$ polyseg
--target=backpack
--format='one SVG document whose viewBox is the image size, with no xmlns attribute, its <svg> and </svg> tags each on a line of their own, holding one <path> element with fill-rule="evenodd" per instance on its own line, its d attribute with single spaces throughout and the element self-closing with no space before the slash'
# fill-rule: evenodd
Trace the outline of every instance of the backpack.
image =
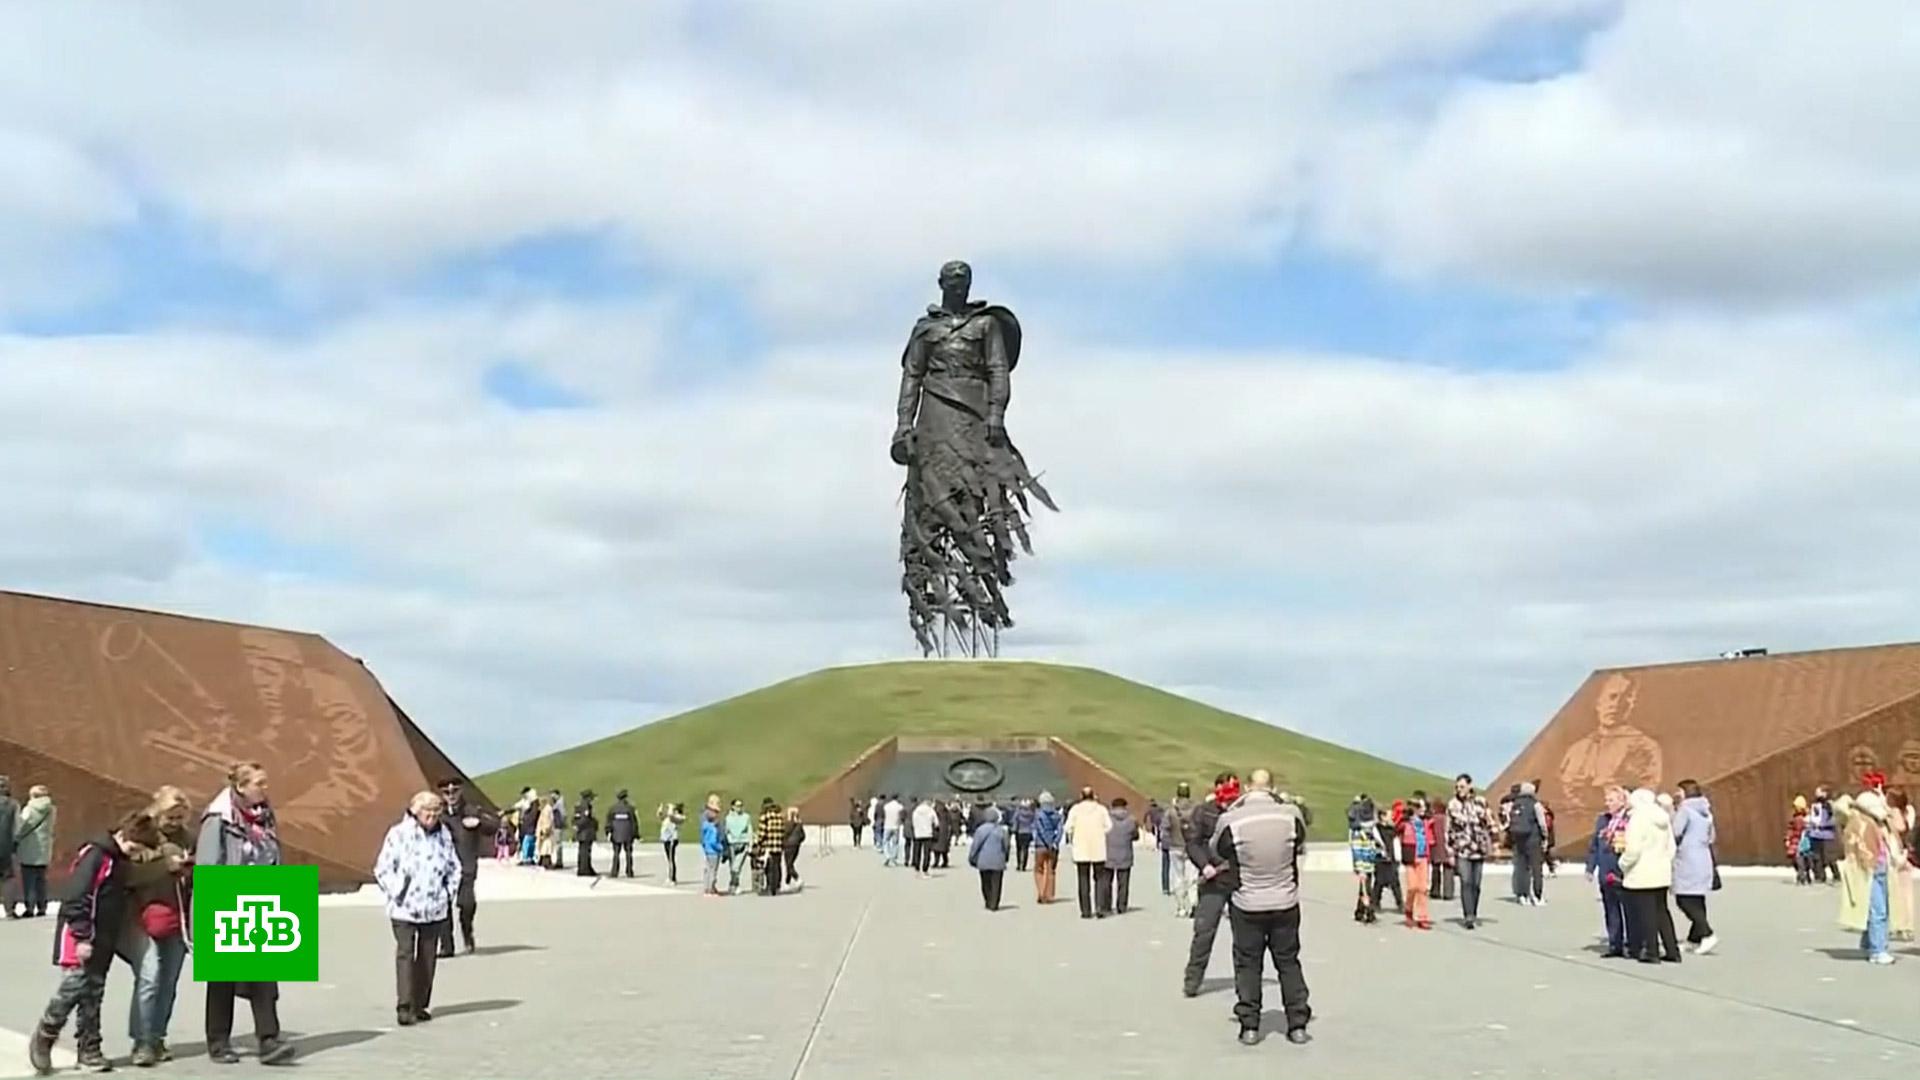
<svg viewBox="0 0 1920 1080">
<path fill-rule="evenodd" d="M 1517 839 L 1533 836 L 1539 830 L 1539 823 L 1536 800 L 1533 796 L 1522 795 L 1515 798 L 1512 805 L 1509 827 L 1509 834 Z"/>
</svg>

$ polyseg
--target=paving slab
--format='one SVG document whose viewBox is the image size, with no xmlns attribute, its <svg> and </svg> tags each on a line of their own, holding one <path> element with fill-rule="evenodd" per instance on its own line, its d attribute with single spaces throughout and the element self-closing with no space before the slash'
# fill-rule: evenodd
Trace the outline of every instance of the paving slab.
<svg viewBox="0 0 1920 1080">
<path fill-rule="evenodd" d="M 642 859 L 640 879 L 597 885 L 587 897 L 514 867 L 489 868 L 490 896 L 549 896 L 482 902 L 481 954 L 444 963 L 431 1024 L 402 1030 L 393 1025 L 391 935 L 377 907 L 335 904 L 322 910 L 323 982 L 284 987 L 282 1015 L 303 1049 L 299 1073 L 315 1077 L 595 1078 L 868 1080 L 965 1076 L 1192 1076 L 1244 1069 L 1302 1077 L 1375 1078 L 1408 1072 L 1465 1077 L 1639 1077 L 1680 1069 L 1693 1076 L 1802 1079 L 1810 1068 L 1859 1080 L 1920 1072 L 1920 954 L 1908 944 L 1892 968 L 1867 966 L 1833 923 L 1834 893 L 1766 878 L 1734 878 L 1711 900 L 1723 943 L 1716 955 L 1652 968 L 1598 957 L 1599 905 L 1578 876 L 1551 880 L 1548 907 L 1527 909 L 1490 897 L 1478 932 L 1445 923 L 1431 932 L 1351 922 L 1350 879 L 1336 873 L 1307 875 L 1303 938 L 1316 1018 L 1313 1045 L 1295 1048 L 1277 1037 L 1251 1050 L 1235 1043 L 1227 934 L 1223 927 L 1204 995 L 1189 1001 L 1178 992 L 1190 931 L 1157 892 L 1157 865 L 1143 852 L 1134 913 L 1107 921 L 1078 919 L 1068 874 L 1063 904 L 1035 906 L 1029 877 L 1009 875 L 1003 912 L 981 910 L 975 875 L 960 867 L 927 880 L 881 866 L 869 850 L 803 856 L 804 890 L 777 898 L 702 899 L 695 886 L 664 888 L 657 851 Z M 52 986 L 49 921 L 0 923 L 0 1035 L 0 1077 L 25 1073 L 19 1043 Z M 258 1066 L 212 1067 L 200 1054 L 201 989 L 184 980 L 173 1039 L 183 1058 L 151 1076 L 254 1076 Z M 107 995 L 107 1049 L 124 1058 L 130 975 L 117 967 Z M 698 878 L 696 861 L 682 857 L 683 877 Z"/>
</svg>

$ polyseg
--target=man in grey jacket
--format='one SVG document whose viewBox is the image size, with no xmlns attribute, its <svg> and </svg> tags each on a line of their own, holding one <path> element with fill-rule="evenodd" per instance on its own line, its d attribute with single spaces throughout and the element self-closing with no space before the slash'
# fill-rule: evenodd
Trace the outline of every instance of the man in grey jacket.
<svg viewBox="0 0 1920 1080">
<path fill-rule="evenodd" d="M 1240 1042 L 1250 1046 L 1259 1043 L 1265 955 L 1272 954 L 1279 980 L 1289 1042 L 1302 1045 L 1310 1040 L 1306 1029 L 1310 1020 L 1309 993 L 1299 955 L 1300 910 L 1298 865 L 1306 840 L 1306 821 L 1298 808 L 1274 795 L 1272 774 L 1266 769 L 1255 769 L 1249 777 L 1249 791 L 1220 817 L 1214 841 L 1215 851 L 1238 870 L 1238 884 L 1229 900 Z"/>
</svg>

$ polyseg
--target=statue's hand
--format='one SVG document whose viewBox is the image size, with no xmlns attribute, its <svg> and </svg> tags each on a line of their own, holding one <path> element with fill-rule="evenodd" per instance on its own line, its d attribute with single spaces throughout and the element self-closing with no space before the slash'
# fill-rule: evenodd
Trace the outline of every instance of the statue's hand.
<svg viewBox="0 0 1920 1080">
<path fill-rule="evenodd" d="M 996 448 L 1005 448 L 1008 444 L 1008 437 L 1004 425 L 990 424 L 987 429 L 987 442 L 989 446 Z"/>
<path fill-rule="evenodd" d="M 904 466 L 909 464 L 912 452 L 913 436 L 910 430 L 896 431 L 891 444 L 890 451 L 891 458 L 896 464 Z"/>
</svg>

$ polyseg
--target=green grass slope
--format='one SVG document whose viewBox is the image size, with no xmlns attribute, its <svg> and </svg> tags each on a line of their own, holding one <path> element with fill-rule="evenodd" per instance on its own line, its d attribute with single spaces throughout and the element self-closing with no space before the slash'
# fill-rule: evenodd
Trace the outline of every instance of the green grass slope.
<svg viewBox="0 0 1920 1080">
<path fill-rule="evenodd" d="M 708 791 L 791 801 L 838 772 L 867 747 L 892 735 L 1010 736 L 1047 734 L 1065 739 L 1126 779 L 1165 800 L 1179 780 L 1191 781 L 1199 791 L 1218 771 L 1266 766 L 1316 808 L 1316 835 L 1341 833 L 1345 803 L 1359 790 L 1390 799 L 1420 788 L 1439 793 L 1447 786 L 1441 778 L 1094 670 L 1024 662 L 910 661 L 820 671 L 480 777 L 478 782 L 496 801 L 509 802 L 523 786 L 597 791 L 603 805 L 618 788 L 628 788 L 645 815 L 662 800 L 697 805 Z"/>
</svg>

